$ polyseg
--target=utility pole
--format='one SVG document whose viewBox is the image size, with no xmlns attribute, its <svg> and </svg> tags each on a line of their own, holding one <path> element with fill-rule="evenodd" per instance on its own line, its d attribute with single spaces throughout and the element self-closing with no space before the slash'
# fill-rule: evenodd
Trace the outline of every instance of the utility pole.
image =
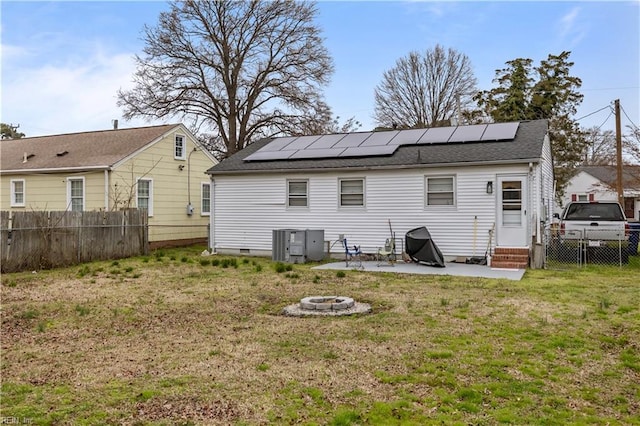
<svg viewBox="0 0 640 426">
<path fill-rule="evenodd" d="M 618 201 L 624 209 L 623 181 L 622 183 L 622 152 L 621 129 L 620 104 L 619 99 L 614 100 L 615 108 L 616 132 L 616 171 L 617 173 L 616 186 L 618 198 Z"/>
</svg>

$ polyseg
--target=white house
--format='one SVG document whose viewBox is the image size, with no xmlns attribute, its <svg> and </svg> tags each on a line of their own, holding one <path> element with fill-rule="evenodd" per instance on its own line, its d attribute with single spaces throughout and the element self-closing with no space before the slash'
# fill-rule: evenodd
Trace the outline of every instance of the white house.
<svg viewBox="0 0 640 426">
<path fill-rule="evenodd" d="M 570 201 L 619 201 L 616 189 L 617 173 L 616 166 L 602 165 L 600 166 L 584 166 L 580 168 L 577 174 L 570 179 L 565 190 L 561 205 L 557 206 L 556 212 L 560 212 L 563 207 Z M 622 177 L 624 202 L 623 206 L 627 219 L 640 221 L 640 166 L 624 165 Z"/>
<path fill-rule="evenodd" d="M 338 240 L 341 233 L 353 244 L 360 245 L 364 253 L 374 253 L 390 235 L 389 222 L 397 238 L 402 239 L 408 230 L 425 225 L 446 258 L 484 255 L 489 247 L 530 249 L 541 242 L 543 225 L 551 220 L 554 205 L 553 170 L 547 120 L 391 131 L 274 138 L 258 141 L 209 169 L 212 180 L 211 246 L 218 252 L 270 255 L 272 247 L 272 229 L 321 229 L 333 256 L 344 252 Z"/>
</svg>

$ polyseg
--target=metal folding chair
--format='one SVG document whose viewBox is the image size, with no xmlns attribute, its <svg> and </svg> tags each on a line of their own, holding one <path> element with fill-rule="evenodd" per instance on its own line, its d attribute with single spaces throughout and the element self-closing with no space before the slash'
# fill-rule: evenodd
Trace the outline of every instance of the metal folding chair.
<svg viewBox="0 0 640 426">
<path fill-rule="evenodd" d="M 345 260 L 346 266 L 358 269 L 364 269 L 362 262 L 362 252 L 359 246 L 355 246 L 349 247 L 346 237 L 341 241 L 343 241 L 343 245 L 345 249 Z"/>
<path fill-rule="evenodd" d="M 386 265 L 394 266 L 396 261 L 395 244 L 395 238 L 386 238 L 385 244 L 383 248 L 378 248 L 376 255 L 377 266 Z"/>
</svg>

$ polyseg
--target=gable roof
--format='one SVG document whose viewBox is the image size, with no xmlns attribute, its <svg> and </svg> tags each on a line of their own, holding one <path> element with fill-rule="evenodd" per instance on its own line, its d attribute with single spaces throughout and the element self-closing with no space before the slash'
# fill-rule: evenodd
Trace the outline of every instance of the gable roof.
<svg viewBox="0 0 640 426">
<path fill-rule="evenodd" d="M 107 169 L 148 144 L 153 142 L 181 124 L 168 124 L 155 126 L 76 133 L 6 140 L 0 141 L 0 172 L 19 172 L 73 169 Z"/>
<path fill-rule="evenodd" d="M 206 172 L 212 175 L 233 174 L 242 174 L 262 172 L 305 171 L 322 171 L 352 169 L 393 168 L 408 167 L 470 164 L 515 163 L 538 162 L 542 156 L 543 146 L 548 127 L 548 120 L 520 121 L 514 138 L 504 141 L 481 141 L 457 143 L 435 143 L 424 145 L 402 145 L 390 155 L 376 155 L 357 157 L 319 158 L 288 160 L 245 161 L 246 158 L 268 144 L 285 138 L 270 138 L 257 141 L 211 168 Z M 403 130 L 399 132 L 411 132 L 414 130 Z"/>
<path fill-rule="evenodd" d="M 608 165 L 602 165 L 598 166 L 583 166 L 578 169 L 594 177 L 615 190 L 617 178 L 617 173 L 616 166 Z M 640 190 L 640 166 L 628 165 L 624 165 L 622 172 L 623 187 L 626 189 L 631 189 Z"/>
</svg>

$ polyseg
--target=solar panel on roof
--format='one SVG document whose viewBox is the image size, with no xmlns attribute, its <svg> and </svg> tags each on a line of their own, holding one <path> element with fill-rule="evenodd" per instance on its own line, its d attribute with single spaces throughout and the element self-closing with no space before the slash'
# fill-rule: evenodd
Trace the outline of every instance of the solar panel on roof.
<svg viewBox="0 0 640 426">
<path fill-rule="evenodd" d="M 284 160 L 289 158 L 295 153 L 299 151 L 295 150 L 291 150 L 271 151 L 264 151 L 263 148 L 250 155 L 243 160 L 248 161 L 273 160 Z"/>
<path fill-rule="evenodd" d="M 348 147 L 357 147 L 372 134 L 370 133 L 351 133 L 353 134 L 348 134 L 337 143 L 333 146 L 334 148 L 343 147 L 347 148 Z"/>
<path fill-rule="evenodd" d="M 328 135 L 324 135 L 322 136 L 306 149 L 324 149 L 333 147 L 336 143 L 346 136 L 346 134 L 332 134 Z"/>
<path fill-rule="evenodd" d="M 389 141 L 389 145 L 411 145 L 416 144 L 421 137 L 428 129 L 413 129 L 411 130 L 403 130 L 398 133 L 399 134 Z"/>
<path fill-rule="evenodd" d="M 298 150 L 305 149 L 314 142 L 321 137 L 316 135 L 317 136 L 303 136 L 299 137 L 292 142 L 287 145 L 286 148 L 288 150 Z"/>
<path fill-rule="evenodd" d="M 429 128 L 425 134 L 418 140 L 417 144 L 445 143 L 448 142 L 456 127 L 437 127 L 435 128 Z"/>
<path fill-rule="evenodd" d="M 372 132 L 370 136 L 364 141 L 360 145 L 361 147 L 368 146 L 374 146 L 385 145 L 389 143 L 400 131 L 395 130 L 393 131 Z"/>
<path fill-rule="evenodd" d="M 398 147 L 398 145 L 379 145 L 377 146 L 357 147 L 353 147 L 345 149 L 339 156 L 340 157 L 375 156 L 386 155 L 392 155 Z"/>
<path fill-rule="evenodd" d="M 340 156 L 338 155 L 346 149 L 344 148 L 326 148 L 324 149 L 312 149 L 300 150 L 295 153 L 288 158 L 290 159 L 294 159 L 317 158 L 334 158 Z"/>
<path fill-rule="evenodd" d="M 277 138 L 273 140 L 259 150 L 260 151 L 264 150 L 265 151 L 277 151 L 281 150 L 287 146 L 287 145 L 299 137 L 283 137 L 281 138 Z"/>
<path fill-rule="evenodd" d="M 487 125 L 485 123 L 480 125 L 460 126 L 456 128 L 448 142 L 475 142 L 480 141 L 483 134 L 486 129 Z"/>
<path fill-rule="evenodd" d="M 519 123 L 498 123 L 451 127 L 443 127 L 424 129 L 397 130 L 378 132 L 362 132 L 358 133 L 276 138 L 254 153 L 243 159 L 247 161 L 256 161 L 325 158 L 378 156 L 394 154 L 398 146 L 405 145 L 446 143 L 451 142 L 470 142 L 511 140 L 515 138 Z"/>
<path fill-rule="evenodd" d="M 481 139 L 482 141 L 493 140 L 509 140 L 514 139 L 518 128 L 520 123 L 518 122 L 510 122 L 508 123 L 495 123 L 489 124 Z"/>
</svg>

